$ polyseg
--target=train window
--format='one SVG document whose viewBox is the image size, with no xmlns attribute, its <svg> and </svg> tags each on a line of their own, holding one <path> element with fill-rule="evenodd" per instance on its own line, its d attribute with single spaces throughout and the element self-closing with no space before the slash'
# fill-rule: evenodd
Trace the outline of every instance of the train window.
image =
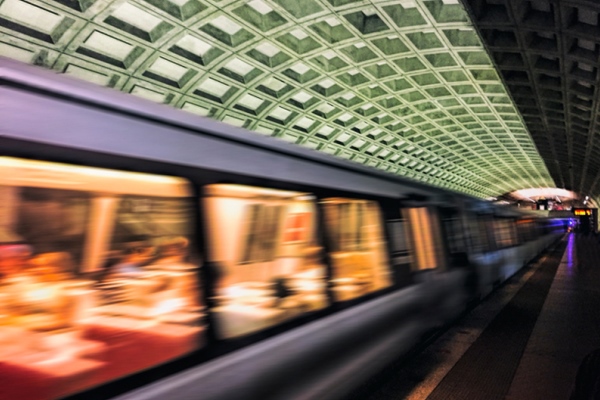
<svg viewBox="0 0 600 400">
<path fill-rule="evenodd" d="M 216 318 L 218 335 L 222 338 L 234 338 L 262 330 L 306 313 L 324 308 L 327 304 L 325 279 L 326 269 L 322 261 L 322 250 L 317 241 L 315 200 L 313 196 L 305 193 L 276 190 L 230 184 L 214 184 L 205 187 L 204 203 L 206 207 L 209 248 L 208 258 L 218 271 L 219 280 L 216 284 L 216 306 L 211 310 Z"/>
<path fill-rule="evenodd" d="M 438 247 L 440 234 L 440 230 L 437 218 L 432 218 L 432 211 L 425 207 L 403 209 L 403 211 L 410 224 L 412 244 L 415 254 L 415 258 L 413 266 L 416 271 L 431 269 L 442 266 Z"/>
<path fill-rule="evenodd" d="M 245 213 L 248 219 L 247 230 L 245 237 L 247 240 L 242 243 L 243 247 L 240 259 L 240 264 L 251 264 L 261 262 L 268 262 L 274 260 L 276 253 L 276 241 L 278 237 L 279 225 L 282 219 L 282 214 L 283 208 L 281 205 L 269 206 L 262 204 L 251 204 L 246 206 Z"/>
<path fill-rule="evenodd" d="M 473 244 L 473 251 L 477 253 L 484 253 L 489 251 L 492 249 L 490 240 L 488 234 L 488 228 L 490 225 L 489 217 L 482 215 L 477 215 L 474 217 L 470 217 L 468 220 L 471 240 Z"/>
<path fill-rule="evenodd" d="M 465 231 L 462 224 L 458 210 L 447 208 L 440 208 L 439 211 L 442 221 L 443 229 L 448 248 L 448 252 L 452 255 L 462 253 L 466 253 L 466 242 Z"/>
<path fill-rule="evenodd" d="M 452 254 L 457 253 L 466 252 L 466 244 L 464 234 L 465 233 L 460 220 L 456 218 L 444 220 L 445 233 L 447 233 L 449 252 Z"/>
<path fill-rule="evenodd" d="M 349 300 L 391 286 L 391 279 L 389 265 L 385 248 L 381 213 L 378 204 L 372 201 L 358 200 L 339 198 L 326 198 L 322 202 L 325 218 L 325 225 L 333 271 L 332 282 L 332 289 L 336 300 L 341 301 Z"/>
<path fill-rule="evenodd" d="M 514 226 L 514 220 L 507 218 L 494 218 L 494 228 L 496 243 L 499 248 L 504 248 L 516 245 L 516 240 Z"/>
<path fill-rule="evenodd" d="M 11 380 L 10 398 L 21 398 L 35 389 L 35 397 L 52 398 L 61 397 L 174 359 L 197 349 L 203 337 L 202 314 L 197 278 L 198 255 L 190 247 L 191 200 L 188 185 L 184 179 L 1 157 L 0 163 L 0 287 L 0 347 L 3 377 Z"/>
<path fill-rule="evenodd" d="M 479 253 L 483 252 L 483 241 L 479 234 L 478 230 L 477 221 L 474 215 L 467 215 L 465 219 L 466 227 L 466 233 L 471 251 L 475 253 Z"/>
<path fill-rule="evenodd" d="M 516 222 L 517 226 L 517 231 L 520 243 L 524 243 L 533 240 L 534 238 L 532 230 L 533 221 L 530 219 L 521 219 Z"/>
<path fill-rule="evenodd" d="M 486 244 L 485 251 L 492 251 L 496 249 L 495 239 L 494 234 L 494 218 L 490 215 L 485 215 L 478 219 L 478 223 L 480 231 L 481 236 L 485 243 Z"/>
</svg>

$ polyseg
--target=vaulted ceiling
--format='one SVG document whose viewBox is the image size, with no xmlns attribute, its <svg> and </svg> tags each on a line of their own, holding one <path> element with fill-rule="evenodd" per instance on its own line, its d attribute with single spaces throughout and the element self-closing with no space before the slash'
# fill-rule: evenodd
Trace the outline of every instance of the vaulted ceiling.
<svg viewBox="0 0 600 400">
<path fill-rule="evenodd" d="M 587 195 L 597 199 L 600 192 L 600 116 L 598 112 L 598 70 L 600 63 L 600 25 L 599 21 L 600 1 L 532 0 L 466 0 L 465 5 L 478 29 L 524 120 L 540 154 L 557 186 L 580 193 L 583 198 Z"/>
<path fill-rule="evenodd" d="M 593 140 L 600 130 L 596 123 L 598 51 L 598 6 L 590 2 L 563 2 L 547 0 L 413 0 L 409 1 L 309 0 L 0 0 L 0 54 L 103 85 L 377 168 L 480 197 L 488 197 L 527 187 L 566 187 L 584 194 L 599 193 L 600 142 Z"/>
</svg>

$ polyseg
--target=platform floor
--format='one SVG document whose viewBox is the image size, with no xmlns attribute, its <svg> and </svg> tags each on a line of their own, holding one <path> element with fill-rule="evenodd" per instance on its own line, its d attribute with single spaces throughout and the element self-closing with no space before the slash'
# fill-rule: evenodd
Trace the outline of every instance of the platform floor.
<svg viewBox="0 0 600 400">
<path fill-rule="evenodd" d="M 451 399 L 490 399 L 533 400 L 569 399 L 579 365 L 588 353 L 600 347 L 600 246 L 590 238 L 569 234 L 535 263 L 519 273 L 486 299 L 434 342 L 418 354 L 391 365 L 354 393 L 348 400 L 426 399 L 430 400 Z"/>
</svg>

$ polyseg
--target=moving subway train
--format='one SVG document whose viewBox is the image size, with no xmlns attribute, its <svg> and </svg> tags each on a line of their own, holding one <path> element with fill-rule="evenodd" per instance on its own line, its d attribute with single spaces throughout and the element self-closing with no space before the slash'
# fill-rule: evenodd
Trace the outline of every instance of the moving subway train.
<svg viewBox="0 0 600 400">
<path fill-rule="evenodd" d="M 0 399 L 108 398 L 143 399 L 324 399 L 342 397 L 385 364 L 406 352 L 427 332 L 446 323 L 520 269 L 563 233 L 564 224 L 498 208 L 476 199 L 421 184 L 129 96 L 7 60 L 0 62 Z"/>
</svg>

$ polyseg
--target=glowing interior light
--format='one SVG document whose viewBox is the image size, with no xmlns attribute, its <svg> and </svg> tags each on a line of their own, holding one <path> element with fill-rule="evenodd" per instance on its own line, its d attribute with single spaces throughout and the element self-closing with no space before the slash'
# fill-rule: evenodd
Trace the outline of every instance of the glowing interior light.
<svg viewBox="0 0 600 400">
<path fill-rule="evenodd" d="M 11 157 L 0 157 L 0 167 L 7 168 L 14 168 L 10 177 L 8 176 L 2 176 L 0 180 L 5 179 L 22 180 L 31 179 L 29 180 L 43 179 L 50 180 L 54 179 L 58 180 L 62 180 L 70 178 L 72 184 L 77 183 L 73 178 L 81 178 L 80 182 L 85 182 L 85 177 L 107 178 L 128 180 L 145 181 L 154 183 L 175 184 L 185 182 L 181 178 L 133 172 L 127 172 L 100 168 L 86 167 L 50 162 L 20 159 Z"/>
<path fill-rule="evenodd" d="M 43 302 L 51 299 L 53 295 L 53 291 L 51 288 L 45 287 L 40 287 L 26 292 L 26 297 L 29 301 L 38 302 Z"/>
<path fill-rule="evenodd" d="M 153 315 L 158 316 L 167 314 L 176 311 L 180 309 L 185 305 L 183 299 L 177 298 L 172 298 L 174 299 L 169 299 L 161 301 L 154 307 L 153 311 Z"/>
<path fill-rule="evenodd" d="M 257 187 L 233 184 L 214 184 L 206 187 L 205 190 L 208 195 L 217 196 L 229 196 L 252 197 L 256 196 L 259 197 L 263 196 L 278 197 L 294 197 L 307 195 L 305 193 L 299 192 L 261 188 Z"/>
<path fill-rule="evenodd" d="M 578 196 L 573 192 L 565 189 L 555 188 L 529 188 L 527 189 L 523 189 L 512 192 L 511 195 L 519 199 L 536 198 L 542 197 L 547 198 L 553 198 L 557 196 L 563 198 L 574 199 Z"/>
</svg>

